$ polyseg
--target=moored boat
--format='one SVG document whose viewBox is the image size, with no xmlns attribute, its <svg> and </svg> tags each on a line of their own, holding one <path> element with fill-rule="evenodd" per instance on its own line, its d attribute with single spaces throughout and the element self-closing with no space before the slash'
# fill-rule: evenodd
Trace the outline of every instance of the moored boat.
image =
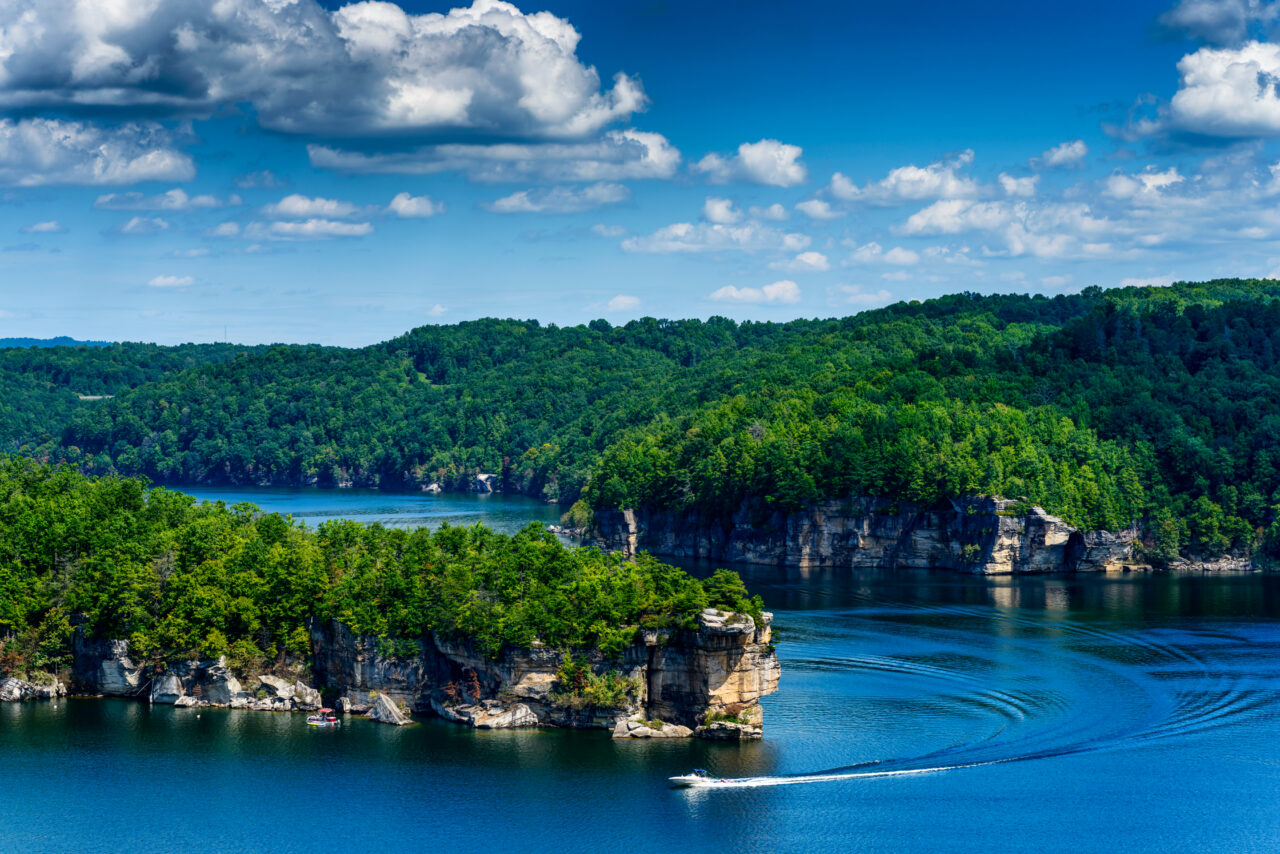
<svg viewBox="0 0 1280 854">
<path fill-rule="evenodd" d="M 336 727 L 341 725 L 332 708 L 321 708 L 318 712 L 307 717 L 307 724 L 311 726 L 324 727 Z"/>
</svg>

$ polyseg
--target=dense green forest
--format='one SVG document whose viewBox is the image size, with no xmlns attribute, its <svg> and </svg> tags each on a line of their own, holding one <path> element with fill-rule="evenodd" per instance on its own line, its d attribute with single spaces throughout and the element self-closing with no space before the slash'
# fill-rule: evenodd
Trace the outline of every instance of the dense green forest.
<svg viewBox="0 0 1280 854">
<path fill-rule="evenodd" d="M 891 306 L 845 318 L 777 323 L 640 319 L 618 327 L 601 320 L 575 328 L 496 319 L 420 328 L 385 343 L 354 350 L 314 346 L 146 348 L 142 345 L 0 351 L 0 437 L 11 451 L 101 474 L 145 475 L 156 482 L 311 483 L 413 488 L 432 482 L 464 489 L 478 471 L 498 474 L 503 488 L 577 505 L 577 519 L 595 508 L 639 506 L 729 515 L 746 502 L 790 508 L 824 497 L 872 495 L 930 503 L 960 494 L 991 493 L 1036 503 L 1086 529 L 1141 524 L 1148 556 L 1159 562 L 1188 551 L 1207 555 L 1273 545 L 1280 492 L 1280 373 L 1280 283 L 1269 280 L 1221 280 L 1159 288 L 1089 289 L 1060 297 L 962 294 Z M 114 394 L 112 399 L 86 401 L 72 394 Z"/>
<path fill-rule="evenodd" d="M 28 448 L 55 448 L 67 424 L 92 406 L 138 387 L 199 366 L 225 361 L 261 349 L 224 344 L 166 346 L 132 343 L 105 345 L 82 343 L 75 346 L 32 345 L 0 347 L 0 452 Z"/>
<path fill-rule="evenodd" d="M 535 524 L 511 537 L 481 527 L 403 530 L 336 520 L 309 532 L 277 514 L 263 514 L 251 505 L 197 504 L 190 496 L 161 488 L 148 489 L 140 479 L 83 476 L 67 466 L 54 467 L 17 457 L 0 457 L 0 674 L 55 669 L 68 663 L 74 622 L 96 637 L 129 639 L 131 654 L 145 661 L 224 654 L 237 671 L 249 672 L 280 655 L 308 657 L 308 618 L 339 619 L 355 631 L 393 639 L 419 637 L 426 631 L 472 640 L 491 657 L 506 647 L 528 647 L 534 639 L 556 646 L 590 645 L 614 655 L 631 642 L 639 627 L 689 626 L 702 608 L 713 606 L 759 615 L 760 599 L 750 597 L 737 575 L 722 570 L 702 581 L 647 557 L 631 562 L 590 549 L 567 549 Z"/>
</svg>

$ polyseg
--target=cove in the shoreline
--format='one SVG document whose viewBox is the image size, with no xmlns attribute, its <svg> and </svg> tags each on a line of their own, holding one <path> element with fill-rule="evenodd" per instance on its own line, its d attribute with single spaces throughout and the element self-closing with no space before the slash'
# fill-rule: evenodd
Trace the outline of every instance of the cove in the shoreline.
<svg viewBox="0 0 1280 854">
<path fill-rule="evenodd" d="M 558 522 L 565 508 L 520 495 L 486 494 L 455 492 L 433 495 L 422 492 L 397 492 L 357 488 L 197 486 L 175 486 L 170 488 L 193 496 L 202 501 L 221 501 L 229 505 L 244 502 L 253 503 L 264 511 L 290 515 L 310 528 L 331 520 L 344 519 L 399 528 L 438 527 L 443 523 L 466 526 L 480 522 L 500 533 L 512 534 L 531 522 L 550 524 Z"/>
</svg>

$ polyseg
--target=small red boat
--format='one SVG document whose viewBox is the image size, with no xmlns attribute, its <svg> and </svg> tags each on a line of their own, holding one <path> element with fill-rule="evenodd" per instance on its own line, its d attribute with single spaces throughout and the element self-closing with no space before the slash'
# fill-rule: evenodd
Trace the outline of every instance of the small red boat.
<svg viewBox="0 0 1280 854">
<path fill-rule="evenodd" d="M 341 725 L 332 708 L 321 708 L 318 712 L 307 717 L 307 724 L 311 726 L 326 727 L 336 727 Z"/>
</svg>

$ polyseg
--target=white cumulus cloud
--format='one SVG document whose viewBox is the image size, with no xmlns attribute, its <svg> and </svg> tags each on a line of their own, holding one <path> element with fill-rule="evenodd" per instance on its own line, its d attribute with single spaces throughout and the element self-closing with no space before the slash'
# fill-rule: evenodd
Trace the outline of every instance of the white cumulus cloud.
<svg viewBox="0 0 1280 854">
<path fill-rule="evenodd" d="M 1030 197 L 1035 195 L 1040 175 L 1034 175 L 1026 177 L 1015 177 L 1002 172 L 998 177 L 999 182 L 1005 194 L 1012 197 Z"/>
<path fill-rule="evenodd" d="M 958 234 L 971 231 L 988 233 L 1000 241 L 994 249 L 984 249 L 986 253 L 1013 256 L 1029 255 L 1042 258 L 1093 257 L 1110 254 L 1115 248 L 1104 240 L 1125 231 L 1111 220 L 1095 215 L 1088 204 L 1077 202 L 1058 202 L 1035 204 L 1025 201 L 976 202 L 967 200 L 942 200 L 915 213 L 896 229 L 898 233 L 917 236 L 924 235 Z"/>
<path fill-rule="evenodd" d="M 965 150 L 955 155 L 932 163 L 924 167 L 908 165 L 893 169 L 880 181 L 859 187 L 848 177 L 838 172 L 833 175 L 827 191 L 836 198 L 847 201 L 863 201 L 871 204 L 890 205 L 929 199 L 955 199 L 977 197 L 981 189 L 977 181 L 960 173 L 974 161 L 973 150 Z"/>
<path fill-rule="evenodd" d="M 14 119 L 0 119 L 0 185 L 35 186 L 67 184 L 94 185 L 121 185 L 147 181 L 187 181 L 195 177 L 195 167 L 191 157 L 173 148 L 173 135 L 158 125 L 147 123 L 130 123 L 108 128 L 84 122 L 42 118 Z M 0 61 L 4 56 L 3 45 L 0 41 Z M 0 40 L 5 30 L 0 26 Z"/>
<path fill-rule="evenodd" d="M 739 146 L 736 154 L 730 156 L 714 153 L 705 156 L 691 167 L 695 173 L 706 175 L 708 180 L 713 183 L 744 182 L 783 187 L 795 186 L 807 181 L 807 169 L 800 160 L 803 153 L 802 147 L 783 143 L 773 139 L 764 139 L 754 143 L 744 143 Z"/>
<path fill-rule="evenodd" d="M 1144 171 L 1136 174 L 1114 173 L 1104 180 L 1104 194 L 1116 199 L 1150 203 L 1160 198 L 1161 191 L 1181 183 L 1186 179 L 1173 166 L 1165 170 L 1157 170 L 1153 166 Z"/>
<path fill-rule="evenodd" d="M 936 202 L 910 216 L 900 230 L 904 234 L 919 235 L 955 234 L 970 230 L 990 230 L 1006 224 L 1014 217 L 1014 209 L 1006 202 L 977 202 L 955 199 Z"/>
<path fill-rule="evenodd" d="M 1181 131 L 1221 137 L 1279 136 L 1280 130 L 1280 45 L 1272 43 L 1248 42 L 1236 48 L 1203 48 L 1182 58 L 1178 65 L 1181 80 L 1179 88 L 1169 103 L 1167 118 L 1142 125 L 1144 130 L 1153 131 L 1169 127 Z"/>
<path fill-rule="evenodd" d="M 732 200 L 718 197 L 707 197 L 704 202 L 703 209 L 703 217 L 712 223 L 723 224 L 733 224 L 740 221 L 743 217 L 742 212 L 735 207 Z"/>
<path fill-rule="evenodd" d="M 1087 144 L 1081 139 L 1061 143 L 1045 151 L 1033 161 L 1034 165 L 1049 168 L 1076 166 L 1083 162 L 1089 151 Z"/>
<path fill-rule="evenodd" d="M 812 219 L 819 220 L 828 220 L 842 217 L 846 215 L 843 211 L 834 210 L 829 203 L 823 200 L 815 199 L 798 203 L 795 208 Z"/>
<path fill-rule="evenodd" d="M 789 219 L 789 213 L 786 207 L 777 202 L 767 206 L 751 206 L 748 211 L 751 217 L 759 220 L 782 221 Z"/>
<path fill-rule="evenodd" d="M 327 218 L 347 218 L 355 215 L 361 211 L 360 207 L 350 202 L 319 197 L 309 197 L 299 194 L 290 194 L 277 202 L 263 207 L 262 213 L 268 217 L 284 219 Z"/>
<path fill-rule="evenodd" d="M 446 12 L 412 15 L 392 2 L 357 2 L 329 12 L 314 0 L 155 0 L 103 3 L 86 0 L 6 0 L 6 25 L 0 29 L 0 106 L 15 109 L 110 109 L 122 113 L 207 115 L 219 108 L 248 103 L 261 126 L 287 133 L 363 136 L 464 130 L 507 137 L 573 137 L 592 133 L 645 108 L 647 99 L 638 81 L 620 73 L 604 88 L 597 71 L 575 56 L 580 35 L 568 21 L 545 11 L 527 15 L 510 3 L 484 0 Z"/>
<path fill-rule="evenodd" d="M 822 272 L 830 269 L 830 263 L 828 257 L 820 252 L 813 251 L 801 252 L 793 258 L 774 262 L 768 266 L 773 269 L 791 272 Z"/>
<path fill-rule="evenodd" d="M 921 260 L 918 252 L 900 247 L 893 247 L 886 251 L 878 242 L 870 242 L 856 247 L 848 259 L 850 264 L 865 264 L 880 263 L 901 266 L 911 266 L 916 264 Z"/>
<path fill-rule="evenodd" d="M 724 302 L 757 304 L 766 303 L 794 304 L 800 301 L 801 295 L 800 289 L 794 281 L 782 280 L 760 288 L 725 286 L 713 292 L 710 296 L 712 300 Z"/>
<path fill-rule="evenodd" d="M 434 201 L 427 196 L 413 196 L 407 192 L 401 192 L 392 199 L 388 206 L 388 211 L 401 218 L 427 218 L 435 216 L 444 212 L 445 204 Z"/>
</svg>

